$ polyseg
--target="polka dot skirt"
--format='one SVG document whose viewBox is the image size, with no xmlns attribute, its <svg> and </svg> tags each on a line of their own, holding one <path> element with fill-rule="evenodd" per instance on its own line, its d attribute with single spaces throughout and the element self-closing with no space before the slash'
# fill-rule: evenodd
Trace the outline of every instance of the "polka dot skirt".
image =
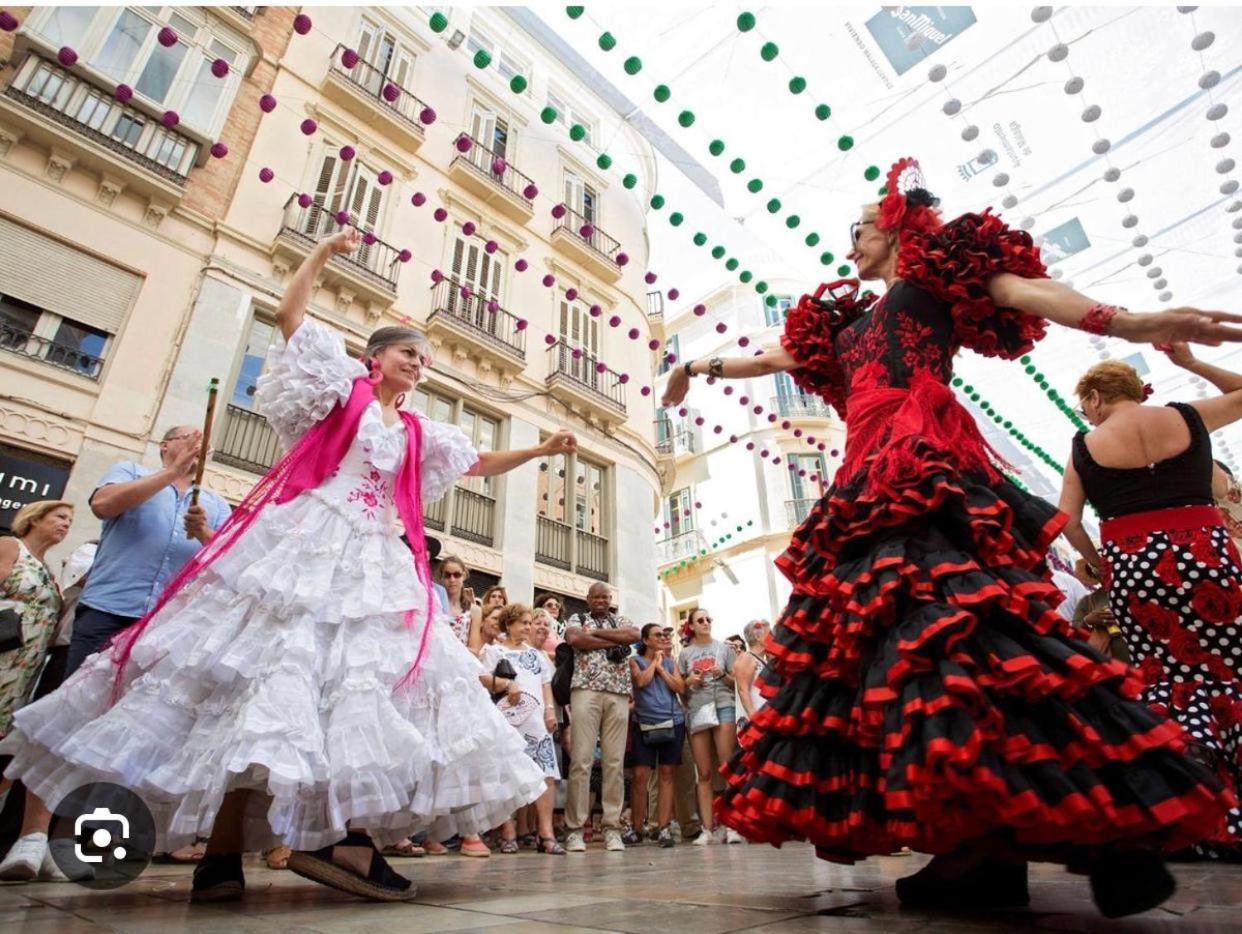
<svg viewBox="0 0 1242 934">
<path fill-rule="evenodd" d="M 1184 727 L 1195 745 L 1191 752 L 1213 765 L 1237 795 L 1242 787 L 1242 559 L 1224 527 L 1207 527 L 1202 529 L 1161 531 L 1105 542 L 1102 553 L 1105 560 L 1110 604 L 1135 664 L 1146 681 L 1144 701 L 1167 712 Z M 1242 806 L 1230 811 L 1226 838 L 1197 847 L 1204 856 L 1242 858 Z"/>
</svg>

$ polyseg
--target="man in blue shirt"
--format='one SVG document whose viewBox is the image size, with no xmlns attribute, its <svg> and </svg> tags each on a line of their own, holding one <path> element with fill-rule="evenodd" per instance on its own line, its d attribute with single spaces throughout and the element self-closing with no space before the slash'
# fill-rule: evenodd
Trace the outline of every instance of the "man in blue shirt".
<svg viewBox="0 0 1242 934">
<path fill-rule="evenodd" d="M 89 656 L 103 648 L 115 634 L 143 616 L 152 607 L 165 587 L 225 520 L 230 512 L 227 502 L 213 492 L 201 491 L 198 506 L 190 506 L 190 490 L 197 463 L 202 431 L 184 426 L 168 430 L 160 444 L 161 469 L 155 469 L 131 462 L 116 463 L 105 475 L 89 500 L 93 512 L 104 524 L 94 564 L 79 600 L 68 656 L 66 678 Z"/>
</svg>

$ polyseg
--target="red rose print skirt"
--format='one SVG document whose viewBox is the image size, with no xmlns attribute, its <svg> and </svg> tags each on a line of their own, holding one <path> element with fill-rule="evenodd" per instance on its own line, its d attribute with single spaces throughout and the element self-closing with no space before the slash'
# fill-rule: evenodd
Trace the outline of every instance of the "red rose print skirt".
<svg viewBox="0 0 1242 934">
<path fill-rule="evenodd" d="M 1242 788 L 1242 561 L 1216 507 L 1185 507 L 1136 514 L 1104 522 L 1101 530 L 1111 606 L 1138 671 L 1144 679 L 1143 699 L 1183 725 L 1204 761 L 1216 769 L 1229 788 Z M 1225 835 L 1198 847 L 1204 856 L 1242 858 L 1242 809 L 1235 807 L 1229 814 Z"/>
<path fill-rule="evenodd" d="M 1190 754 L 1191 739 L 1178 723 L 1143 702 L 1139 672 L 1093 650 L 1056 611 L 1063 597 L 1050 582 L 1043 556 L 1067 520 L 1056 509 L 1005 480 L 954 467 L 955 458 L 919 442 L 911 449 L 910 468 L 894 479 L 868 483 L 865 476 L 836 484 L 810 513 L 777 563 L 792 585 L 792 595 L 766 646 L 774 661 L 759 681 L 767 702 L 741 734 L 741 748 L 723 770 L 728 784 L 715 805 L 721 821 L 756 842 L 811 841 L 822 858 L 846 862 L 907 847 L 924 852 L 946 853 L 969 841 L 1033 859 L 1076 863 L 1109 846 L 1152 846 L 1175 851 L 1224 833 L 1226 811 L 1235 802 L 1218 775 Z"/>
</svg>

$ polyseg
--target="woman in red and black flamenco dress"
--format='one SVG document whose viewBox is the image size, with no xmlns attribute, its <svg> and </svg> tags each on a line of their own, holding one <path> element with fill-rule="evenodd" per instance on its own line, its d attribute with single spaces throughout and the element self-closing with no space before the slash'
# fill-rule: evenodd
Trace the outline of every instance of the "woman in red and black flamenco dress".
<svg viewBox="0 0 1242 934">
<path fill-rule="evenodd" d="M 846 420 L 845 458 L 833 486 L 795 533 L 777 564 L 792 583 L 792 596 L 767 645 L 774 661 L 760 689 L 770 700 L 741 735 L 742 748 L 725 768 L 727 788 L 717 802 L 718 818 L 753 841 L 810 840 L 824 859 L 847 862 L 908 847 L 937 857 L 897 887 L 903 904 L 956 906 L 1027 904 L 1026 859 L 1057 861 L 1089 873 L 1097 906 L 1110 917 L 1146 910 L 1167 898 L 1175 886 L 1158 854 L 1215 835 L 1230 800 L 1215 776 L 1184 754 L 1187 740 L 1177 724 L 1138 701 L 1142 679 L 1072 634 L 1056 610 L 1062 599 L 1042 562 L 1066 518 L 1047 503 L 1022 491 L 1000 473 L 974 421 L 948 387 L 959 348 L 1015 359 L 1044 335 L 1047 321 L 1142 342 L 1187 340 L 1211 343 L 1242 339 L 1234 315 L 1185 309 L 1138 315 L 1099 304 L 1048 278 L 1029 234 L 1010 230 L 987 210 L 943 224 L 914 160 L 902 160 L 890 172 L 885 200 L 866 207 L 851 231 L 859 277 L 885 281 L 884 298 L 857 297 L 857 282 L 828 285 L 790 310 L 781 348 L 756 357 L 688 362 L 671 375 L 663 404 L 680 403 L 694 374 L 743 379 L 787 370 L 804 389 L 823 395 Z"/>
</svg>

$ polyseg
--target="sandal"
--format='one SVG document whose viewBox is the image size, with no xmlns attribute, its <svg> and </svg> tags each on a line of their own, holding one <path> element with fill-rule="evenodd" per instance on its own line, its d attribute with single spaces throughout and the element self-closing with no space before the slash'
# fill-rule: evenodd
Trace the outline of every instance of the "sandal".
<svg viewBox="0 0 1242 934">
<path fill-rule="evenodd" d="M 558 842 L 554 836 L 549 838 L 540 838 L 539 845 L 539 849 L 544 853 L 548 855 L 565 855 L 566 851 L 560 842 Z"/>
<path fill-rule="evenodd" d="M 383 858 L 368 835 L 360 831 L 352 831 L 337 843 L 312 852 L 294 851 L 289 858 L 288 868 L 300 876 L 350 894 L 377 901 L 409 901 L 416 895 L 416 889 L 410 880 L 395 872 Z M 333 846 L 368 848 L 372 851 L 368 874 L 363 876 L 332 861 Z"/>
<path fill-rule="evenodd" d="M 292 852 L 290 848 L 283 846 L 278 846 L 264 852 L 263 855 L 267 868 L 275 870 L 282 870 L 287 869 L 289 858 Z"/>
<path fill-rule="evenodd" d="M 472 841 L 463 841 L 459 849 L 459 854 L 466 857 L 483 858 L 490 857 L 491 851 L 485 843 L 480 839 L 476 839 Z"/>
<path fill-rule="evenodd" d="M 413 857 L 424 857 L 428 852 L 421 846 L 415 843 L 412 839 L 407 838 L 396 843 L 385 847 L 382 852 L 384 856 L 391 856 L 408 858 Z"/>
<path fill-rule="evenodd" d="M 431 856 L 441 856 L 448 855 L 450 851 L 442 842 L 428 839 L 423 847 L 425 854 Z"/>
<path fill-rule="evenodd" d="M 537 835 L 532 833 L 523 835 L 518 838 L 519 846 L 524 849 L 533 849 L 538 847 L 538 840 Z"/>
<path fill-rule="evenodd" d="M 507 839 L 501 841 L 499 848 L 500 854 L 510 855 L 518 853 L 520 848 L 517 839 Z"/>
</svg>

